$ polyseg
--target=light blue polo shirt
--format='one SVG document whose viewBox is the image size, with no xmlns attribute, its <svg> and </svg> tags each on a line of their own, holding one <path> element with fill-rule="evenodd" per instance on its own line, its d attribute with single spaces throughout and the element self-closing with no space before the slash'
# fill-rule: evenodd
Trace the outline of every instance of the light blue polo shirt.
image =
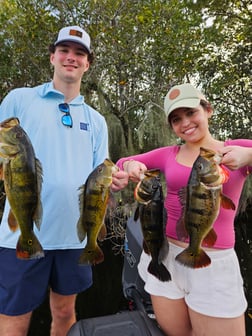
<svg viewBox="0 0 252 336">
<path fill-rule="evenodd" d="M 68 128 L 61 123 L 62 113 L 57 106 L 64 101 L 64 95 L 60 92 L 55 90 L 51 82 L 32 88 L 21 88 L 12 90 L 5 98 L 0 107 L 0 121 L 14 116 L 19 118 L 21 126 L 28 135 L 33 145 L 36 156 L 42 163 L 43 177 L 41 201 L 43 206 L 43 216 L 40 231 L 34 226 L 34 231 L 44 249 L 71 249 L 83 247 L 85 240 L 81 245 L 77 235 L 77 223 L 79 216 L 79 187 L 84 184 L 90 172 L 108 156 L 108 136 L 107 125 L 103 116 L 84 102 L 83 96 L 78 96 L 69 103 L 73 124 L 73 128 Z M 9 210 L 9 205 L 7 201 L 0 227 L 0 247 L 15 248 L 20 231 L 13 233 L 9 228 L 7 221 Z"/>
</svg>

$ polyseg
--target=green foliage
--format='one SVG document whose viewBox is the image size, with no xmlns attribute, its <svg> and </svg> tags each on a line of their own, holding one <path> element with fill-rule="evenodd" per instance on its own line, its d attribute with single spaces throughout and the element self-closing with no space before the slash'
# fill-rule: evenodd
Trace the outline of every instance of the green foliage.
<svg viewBox="0 0 252 336">
<path fill-rule="evenodd" d="M 82 90 L 87 102 L 99 110 L 107 119 L 110 133 L 110 152 L 114 160 L 121 156 L 147 150 L 174 142 L 174 137 L 166 125 L 163 110 L 163 99 L 170 86 L 174 84 L 189 81 L 201 86 L 215 108 L 215 115 L 212 122 L 212 130 L 218 138 L 233 137 L 249 137 L 251 133 L 251 99 L 249 89 L 250 84 L 251 34 L 251 13 L 248 0 L 238 1 L 172 0 L 168 1 L 162 0 L 106 0 L 102 1 L 92 0 L 80 1 L 53 0 L 2 0 L 0 10 L 0 41 L 2 46 L 0 71 L 1 79 L 0 94 L 1 98 L 14 87 L 35 85 L 50 79 L 51 73 L 49 62 L 48 46 L 56 37 L 56 33 L 62 26 L 70 24 L 80 24 L 91 34 L 92 44 L 97 59 L 83 80 Z"/>
<path fill-rule="evenodd" d="M 108 122 L 111 158 L 114 162 L 120 157 L 176 142 L 172 133 L 166 124 L 163 109 L 163 102 L 166 92 L 172 85 L 189 81 L 200 86 L 215 108 L 215 113 L 211 126 L 216 138 L 241 137 L 250 138 L 252 129 L 251 98 L 251 1 L 247 0 L 192 0 L 82 0 L 0 0 L 0 42 L 2 47 L 0 57 L 0 101 L 11 89 L 22 86 L 33 86 L 50 80 L 52 73 L 49 61 L 48 45 L 55 40 L 58 30 L 65 25 L 79 24 L 89 32 L 96 57 L 95 62 L 83 80 L 82 89 L 86 101 L 103 114 Z M 241 207 L 248 204 L 251 199 L 251 178 L 246 185 L 241 200 Z M 3 185 L 0 184 L 1 212 L 5 199 Z M 126 189 L 122 193 L 126 200 Z M 247 272 L 243 266 L 244 276 Z M 132 199 L 132 189 L 129 194 Z M 252 244 L 250 239 L 250 252 Z"/>
<path fill-rule="evenodd" d="M 23 86 L 32 86 L 50 78 L 48 60 L 45 56 L 48 52 L 47 50 L 50 42 L 50 36 L 55 29 L 53 17 L 49 11 L 45 8 L 46 4 L 27 0 L 17 1 L 2 1 L 0 12 L 0 40 L 2 47 L 1 60 L 1 88 L 0 97 L 3 97 L 7 92 L 13 88 Z"/>
<path fill-rule="evenodd" d="M 206 16 L 212 18 L 212 25 L 205 29 L 204 38 L 207 43 L 205 50 L 202 50 L 202 56 L 198 59 L 199 63 L 197 68 L 200 80 L 210 99 L 214 104 L 216 112 L 213 124 L 213 128 L 218 137 L 223 138 L 229 136 L 242 138 L 250 137 L 252 129 L 251 124 L 252 119 L 251 110 L 251 28 L 251 2 L 246 0 L 244 1 L 226 1 L 220 2 L 215 0 L 213 1 L 197 1 L 202 7 Z"/>
</svg>

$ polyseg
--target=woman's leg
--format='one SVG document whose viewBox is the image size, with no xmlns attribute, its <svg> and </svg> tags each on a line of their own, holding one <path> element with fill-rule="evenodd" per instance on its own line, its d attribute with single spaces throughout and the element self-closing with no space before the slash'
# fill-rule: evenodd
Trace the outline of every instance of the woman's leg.
<svg viewBox="0 0 252 336">
<path fill-rule="evenodd" d="M 229 335 L 236 336 L 245 336 L 245 326 L 244 315 L 234 318 L 219 318 L 203 315 L 194 311 L 189 308 L 189 313 L 193 329 L 193 335 L 196 336 L 225 336 Z M 215 303 L 218 304 L 218 302 Z"/>
<path fill-rule="evenodd" d="M 159 325 L 163 331 L 167 336 L 192 336 L 192 330 L 191 323 L 189 318 L 188 309 L 184 300 L 185 299 L 176 299 L 174 300 L 159 296 L 153 296 L 152 294 L 151 298 L 155 316 Z"/>
</svg>

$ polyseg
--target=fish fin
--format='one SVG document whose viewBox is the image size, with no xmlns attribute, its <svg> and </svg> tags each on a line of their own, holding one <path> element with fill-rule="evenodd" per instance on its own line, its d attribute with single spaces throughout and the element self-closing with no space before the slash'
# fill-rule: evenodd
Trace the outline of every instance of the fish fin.
<svg viewBox="0 0 252 336">
<path fill-rule="evenodd" d="M 36 158 L 35 159 L 36 170 L 37 186 L 37 191 L 38 199 L 37 204 L 33 217 L 33 219 L 38 230 L 40 230 L 42 219 L 43 213 L 43 209 L 41 200 L 40 196 L 41 196 L 42 185 L 43 179 L 42 175 L 43 175 L 42 169 L 42 165 L 40 161 Z"/>
<path fill-rule="evenodd" d="M 165 207 L 163 207 L 163 226 L 164 232 L 165 232 L 167 220 L 168 218 L 167 211 Z"/>
<path fill-rule="evenodd" d="M 236 208 L 234 203 L 233 202 L 230 198 L 223 194 L 221 194 L 221 206 L 225 209 L 230 209 L 235 210 L 235 208 Z"/>
<path fill-rule="evenodd" d="M 158 259 L 159 263 L 160 263 L 167 257 L 169 250 L 169 244 L 167 239 L 165 238 L 167 237 L 165 237 L 162 245 L 160 249 Z"/>
<path fill-rule="evenodd" d="M 215 243 L 217 239 L 217 235 L 214 229 L 212 228 L 208 233 L 204 239 L 203 240 L 204 245 L 210 247 L 214 246 Z"/>
<path fill-rule="evenodd" d="M 79 207 L 81 214 L 84 208 L 85 202 L 85 191 L 86 185 L 85 184 L 81 185 L 78 189 L 80 191 L 79 194 Z"/>
<path fill-rule="evenodd" d="M 41 163 L 39 159 L 35 158 L 36 171 L 37 183 L 38 189 L 38 193 L 40 194 L 42 189 L 43 175 L 42 163 Z"/>
<path fill-rule="evenodd" d="M 109 190 L 107 198 L 107 205 L 109 208 L 114 209 L 117 207 L 117 202 L 115 197 L 112 191 L 110 190 Z"/>
<path fill-rule="evenodd" d="M 17 243 L 16 250 L 16 254 L 17 258 L 22 259 L 35 259 L 44 257 L 44 252 L 42 246 L 33 232 L 31 232 L 29 238 L 24 238 L 21 234 L 20 236 Z"/>
<path fill-rule="evenodd" d="M 80 217 L 77 223 L 77 234 L 80 242 L 82 242 L 86 237 L 87 232 L 86 231 L 84 228 L 83 224 L 82 223 L 82 217 Z"/>
<path fill-rule="evenodd" d="M 3 177 L 3 164 L 4 163 L 0 162 L 0 180 L 1 180 L 5 179 Z M 0 159 L 1 161 L 1 157 Z"/>
<path fill-rule="evenodd" d="M 201 249 L 196 253 L 189 247 L 188 247 L 179 254 L 176 256 L 175 260 L 187 267 L 195 269 L 205 267 L 211 264 L 211 260 L 209 256 L 207 255 L 203 249 Z"/>
<path fill-rule="evenodd" d="M 85 184 L 81 185 L 78 190 L 80 190 L 79 199 L 79 205 L 80 215 L 79 219 L 77 223 L 77 234 L 80 242 L 81 242 L 85 239 L 87 232 L 82 221 L 83 216 L 83 212 L 85 199 L 84 194 L 85 196 Z"/>
<path fill-rule="evenodd" d="M 37 206 L 37 207 L 34 214 L 33 219 L 38 230 L 40 230 L 42 220 L 42 216 L 43 210 L 41 201 L 39 199 Z"/>
<path fill-rule="evenodd" d="M 103 221 L 103 223 L 98 234 L 97 240 L 98 239 L 100 241 L 102 241 L 106 238 L 107 234 L 107 229 L 105 224 Z"/>
<path fill-rule="evenodd" d="M 150 252 L 145 240 L 143 240 L 143 249 L 146 254 L 150 254 Z"/>
<path fill-rule="evenodd" d="M 138 205 L 137 207 L 134 214 L 134 221 L 137 221 L 139 217 L 140 212 L 139 207 Z"/>
<path fill-rule="evenodd" d="M 177 236 L 180 241 L 186 241 L 186 240 L 188 237 L 188 233 L 186 229 L 184 217 L 184 213 L 178 221 L 176 226 L 176 230 Z"/>
<path fill-rule="evenodd" d="M 14 232 L 19 228 L 19 225 L 16 219 L 16 218 L 11 210 L 10 209 L 8 216 L 8 224 L 11 231 Z"/>
<path fill-rule="evenodd" d="M 187 187 L 184 187 L 180 189 L 178 194 L 181 205 L 182 210 L 181 215 L 176 225 L 176 230 L 177 236 L 180 241 L 185 241 L 188 237 L 188 233 L 186 229 L 185 220 L 185 212 L 187 193 Z"/>
<path fill-rule="evenodd" d="M 100 263 L 104 261 L 104 256 L 103 252 L 100 247 L 96 244 L 96 246 L 91 248 L 87 244 L 80 256 L 79 260 L 79 264 L 84 265 L 95 265 Z"/>
<path fill-rule="evenodd" d="M 178 194 L 179 200 L 182 207 L 183 209 L 186 205 L 187 193 L 187 187 L 183 187 L 179 190 Z"/>
<path fill-rule="evenodd" d="M 171 275 L 170 273 L 165 266 L 161 263 L 160 264 L 151 260 L 148 267 L 148 272 L 156 277 L 161 281 L 165 282 L 166 281 L 170 281 L 171 279 Z"/>
</svg>

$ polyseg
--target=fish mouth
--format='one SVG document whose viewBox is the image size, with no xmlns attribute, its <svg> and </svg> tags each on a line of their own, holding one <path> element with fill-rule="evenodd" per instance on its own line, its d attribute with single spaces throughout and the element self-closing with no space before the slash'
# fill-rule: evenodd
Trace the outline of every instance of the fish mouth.
<svg viewBox="0 0 252 336">
<path fill-rule="evenodd" d="M 20 124 L 19 119 L 17 118 L 10 118 L 6 120 L 1 123 L 0 124 L 0 130 L 4 130 L 12 128 Z"/>
<path fill-rule="evenodd" d="M 153 178 L 157 179 L 159 177 L 160 171 L 159 169 L 151 169 L 140 173 L 139 176 L 140 181 L 139 181 L 134 190 L 134 196 L 135 200 L 142 204 L 146 205 L 150 203 L 153 196 L 153 188 L 151 191 L 150 189 L 152 182 Z M 146 183 L 144 183 L 145 178 L 146 179 Z"/>
<path fill-rule="evenodd" d="M 225 166 L 221 164 L 219 166 L 220 170 L 220 174 L 222 178 L 222 183 L 226 183 L 228 181 L 229 177 L 229 172 Z"/>
<path fill-rule="evenodd" d="M 223 157 L 223 155 L 218 153 L 215 153 L 214 158 L 213 159 L 215 163 L 219 165 L 220 164 Z"/>
<path fill-rule="evenodd" d="M 112 167 L 112 173 L 115 173 L 119 171 L 119 167 L 115 165 Z"/>
<path fill-rule="evenodd" d="M 218 179 L 212 183 L 209 184 L 209 187 L 215 187 L 221 185 L 225 183 L 229 180 L 229 172 L 226 167 L 225 167 L 221 164 L 217 166 L 218 168 L 218 172 L 217 170 L 216 175 L 219 175 Z"/>
<path fill-rule="evenodd" d="M 138 182 L 138 183 L 134 190 L 134 197 L 136 201 L 141 202 L 143 201 L 142 197 L 141 199 L 138 193 L 141 182 L 142 181 Z"/>
<path fill-rule="evenodd" d="M 142 189 L 140 188 L 141 182 L 140 180 L 134 190 L 134 197 L 136 201 L 142 204 L 143 204 L 147 205 L 146 204 L 150 203 L 151 199 L 150 201 L 150 194 L 146 192 Z M 142 196 L 141 198 L 140 194 L 141 192 Z"/>
</svg>

